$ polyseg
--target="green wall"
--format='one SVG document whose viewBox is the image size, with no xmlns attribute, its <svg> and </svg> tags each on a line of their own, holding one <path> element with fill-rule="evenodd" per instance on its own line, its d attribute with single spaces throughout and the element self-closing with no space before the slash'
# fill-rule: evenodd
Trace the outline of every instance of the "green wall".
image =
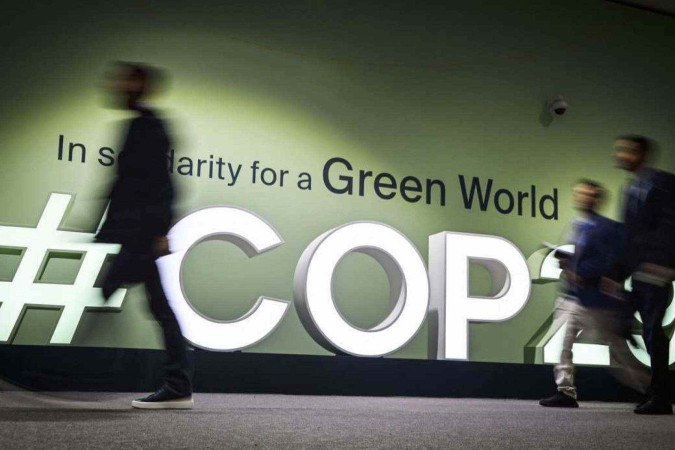
<svg viewBox="0 0 675 450">
<path fill-rule="evenodd" d="M 65 227 L 94 231 L 103 207 L 102 196 L 114 170 L 97 164 L 95 153 L 103 145 L 118 149 L 121 113 L 102 108 L 101 76 L 111 60 L 145 61 L 168 69 L 172 88 L 157 101 L 171 124 L 179 156 L 218 157 L 247 166 L 258 159 L 262 166 L 313 174 L 313 190 L 300 192 L 295 186 L 269 187 L 243 180 L 234 186 L 204 178 L 173 176 L 182 193 L 177 206 L 180 215 L 207 205 L 232 204 L 252 210 L 270 222 L 286 241 L 280 248 L 250 260 L 236 247 L 218 242 L 203 243 L 189 255 L 185 271 L 186 290 L 198 310 L 216 319 L 233 319 L 246 312 L 259 295 L 291 300 L 293 275 L 300 254 L 315 237 L 335 226 L 355 220 L 376 220 L 392 225 L 409 237 L 426 259 L 429 235 L 446 230 L 500 235 L 514 242 L 527 257 L 544 241 L 556 241 L 571 216 L 569 187 L 579 176 L 599 179 L 615 192 L 605 211 L 616 218 L 617 193 L 625 175 L 611 165 L 612 138 L 628 131 L 655 137 L 664 150 L 657 165 L 671 171 L 675 166 L 675 87 L 671 79 L 675 68 L 675 20 L 601 1 L 349 2 L 123 2 L 69 2 L 46 6 L 16 4 L 5 9 L 0 50 L 3 81 L 0 85 L 0 223 L 34 227 L 50 192 L 77 193 Z M 335 155 L 348 159 L 358 169 L 444 180 L 447 187 L 446 206 L 379 199 L 371 191 L 365 196 L 338 196 L 327 191 L 320 180 L 324 162 Z M 554 285 L 534 285 L 527 307 L 510 322 L 470 325 L 471 360 L 523 362 L 525 345 L 553 311 Z M 142 287 L 128 292 L 122 312 L 86 312 L 72 345 L 160 348 L 160 332 L 146 308 Z M 365 255 L 350 255 L 339 267 L 336 286 L 339 305 L 345 316 L 358 326 L 373 325 L 387 315 L 388 291 L 384 271 Z M 457 175 L 494 179 L 495 186 L 527 191 L 532 183 L 544 194 L 559 189 L 559 221 L 463 208 Z M 306 334 L 293 308 L 273 334 L 246 352 L 328 354 Z M 46 344 L 60 312 L 37 309 L 26 313 L 13 344 Z M 87 163 L 57 161 L 58 136 L 88 146 Z M 549 121 L 542 113 L 546 100 L 561 93 L 572 105 L 566 116 Z M 412 342 L 392 357 L 427 358 L 426 324 Z M 49 276 L 58 281 L 74 269 L 72 258 L 49 268 Z M 0 253 L 0 276 L 10 272 L 18 257 Z M 486 275 L 478 270 L 473 279 L 477 292 L 485 288 Z"/>
</svg>

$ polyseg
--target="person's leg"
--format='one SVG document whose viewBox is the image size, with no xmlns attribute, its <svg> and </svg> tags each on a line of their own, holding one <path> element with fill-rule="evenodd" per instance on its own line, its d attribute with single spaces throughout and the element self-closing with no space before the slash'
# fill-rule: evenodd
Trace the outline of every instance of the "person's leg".
<svg viewBox="0 0 675 450">
<path fill-rule="evenodd" d="M 187 347 L 178 322 L 175 315 L 170 306 L 161 284 L 160 276 L 155 262 L 151 259 L 146 262 L 145 288 L 147 292 L 150 310 L 162 329 L 165 347 L 168 358 L 165 383 L 179 394 L 190 395 L 192 390 L 189 374 L 189 366 L 187 354 Z"/>
<path fill-rule="evenodd" d="M 610 373 L 619 381 L 623 384 L 632 388 L 642 394 L 646 393 L 650 380 L 650 375 L 649 370 L 636 359 L 628 348 L 628 344 L 622 328 L 625 320 L 625 312 L 620 310 L 601 309 L 592 311 L 592 319 L 598 332 L 602 339 L 602 342 L 608 345 L 610 350 Z"/>
<path fill-rule="evenodd" d="M 554 368 L 554 378 L 559 391 L 575 399 L 577 398 L 577 391 L 574 382 L 574 376 L 575 370 L 573 360 L 573 345 L 581 329 L 581 321 L 579 315 L 579 306 L 571 301 L 566 301 L 557 313 L 561 315 L 565 318 L 567 323 L 560 357 L 560 361 Z"/>
<path fill-rule="evenodd" d="M 643 322 L 643 336 L 651 361 L 651 370 L 652 374 L 650 388 L 652 396 L 664 400 L 669 399 L 668 374 L 669 343 L 662 326 L 662 322 L 667 308 L 671 289 L 646 283 L 635 281 L 633 285 L 633 297 Z"/>
<path fill-rule="evenodd" d="M 643 334 L 651 362 L 651 381 L 649 389 L 649 399 L 637 407 L 634 412 L 638 414 L 673 414 L 668 383 L 669 373 L 668 369 L 669 355 L 669 343 L 662 326 L 662 322 L 672 293 L 670 286 L 661 286 L 634 280 L 632 294 L 636 305 L 643 321 Z"/>
<path fill-rule="evenodd" d="M 574 383 L 574 369 L 572 349 L 573 344 L 580 329 L 580 323 L 577 316 L 577 311 L 576 302 L 562 298 L 558 300 L 555 313 L 555 322 L 560 323 L 565 327 L 565 332 L 560 361 L 554 368 L 554 377 L 557 387 L 557 393 L 551 397 L 545 398 L 540 400 L 539 405 L 547 407 L 579 407 L 576 400 L 577 392 Z"/>
</svg>

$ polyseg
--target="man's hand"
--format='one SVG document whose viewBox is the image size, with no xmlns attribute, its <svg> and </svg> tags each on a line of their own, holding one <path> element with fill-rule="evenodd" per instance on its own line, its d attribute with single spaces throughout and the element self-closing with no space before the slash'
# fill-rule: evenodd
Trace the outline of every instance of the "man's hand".
<svg viewBox="0 0 675 450">
<path fill-rule="evenodd" d="M 570 270 L 566 269 L 564 269 L 561 276 L 569 282 L 573 284 L 579 285 L 581 280 L 580 277 L 578 277 L 576 273 Z"/>
<path fill-rule="evenodd" d="M 170 254 L 169 242 L 166 236 L 160 236 L 155 238 L 153 245 L 153 255 L 156 259 Z"/>
<path fill-rule="evenodd" d="M 601 292 L 605 294 L 618 300 L 625 300 L 623 293 L 623 289 L 622 285 L 614 280 L 607 277 L 602 277 L 600 281 L 600 288 Z"/>
<path fill-rule="evenodd" d="M 558 262 L 559 268 L 563 270 L 564 271 L 568 270 L 570 266 L 570 262 L 569 258 L 560 258 L 562 259 L 558 259 Z"/>
<path fill-rule="evenodd" d="M 665 282 L 672 282 L 675 278 L 675 269 L 667 267 L 652 263 L 643 263 L 639 266 L 638 271 L 643 273 L 648 274 L 661 280 Z"/>
</svg>

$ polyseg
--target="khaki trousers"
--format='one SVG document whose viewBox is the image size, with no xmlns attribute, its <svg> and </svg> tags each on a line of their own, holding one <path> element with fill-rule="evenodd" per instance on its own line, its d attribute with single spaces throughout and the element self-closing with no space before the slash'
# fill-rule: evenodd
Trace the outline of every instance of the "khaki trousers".
<svg viewBox="0 0 675 450">
<path fill-rule="evenodd" d="M 559 391 L 576 399 L 577 391 L 574 381 L 575 367 L 574 369 L 572 347 L 582 329 L 585 336 L 590 336 L 594 343 L 608 345 L 610 349 L 610 373 L 622 383 L 640 392 L 645 393 L 650 380 L 649 370 L 640 364 L 632 354 L 629 349 L 625 339 L 617 334 L 616 330 L 621 318 L 618 312 L 610 309 L 590 308 L 584 306 L 574 299 L 561 297 L 557 301 L 555 316 L 555 322 L 567 322 L 560 362 L 554 369 L 554 377 Z"/>
</svg>

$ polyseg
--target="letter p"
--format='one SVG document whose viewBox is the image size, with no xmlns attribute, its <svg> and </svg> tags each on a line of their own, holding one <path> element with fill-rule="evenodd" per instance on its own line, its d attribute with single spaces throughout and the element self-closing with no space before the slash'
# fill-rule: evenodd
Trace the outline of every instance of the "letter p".
<svg viewBox="0 0 675 450">
<path fill-rule="evenodd" d="M 431 343 L 438 359 L 468 359 L 469 347 L 468 326 L 470 322 L 496 322 L 508 320 L 516 315 L 526 304 L 530 291 L 530 278 L 525 258 L 515 245 L 506 239 L 494 236 L 449 232 L 442 232 L 429 237 L 429 266 L 432 319 L 436 316 L 437 322 L 436 342 Z M 470 263 L 480 264 L 488 270 L 492 279 L 492 289 L 490 297 L 469 296 L 469 271 Z M 434 339 L 434 333 L 430 333 L 431 339 Z"/>
</svg>

